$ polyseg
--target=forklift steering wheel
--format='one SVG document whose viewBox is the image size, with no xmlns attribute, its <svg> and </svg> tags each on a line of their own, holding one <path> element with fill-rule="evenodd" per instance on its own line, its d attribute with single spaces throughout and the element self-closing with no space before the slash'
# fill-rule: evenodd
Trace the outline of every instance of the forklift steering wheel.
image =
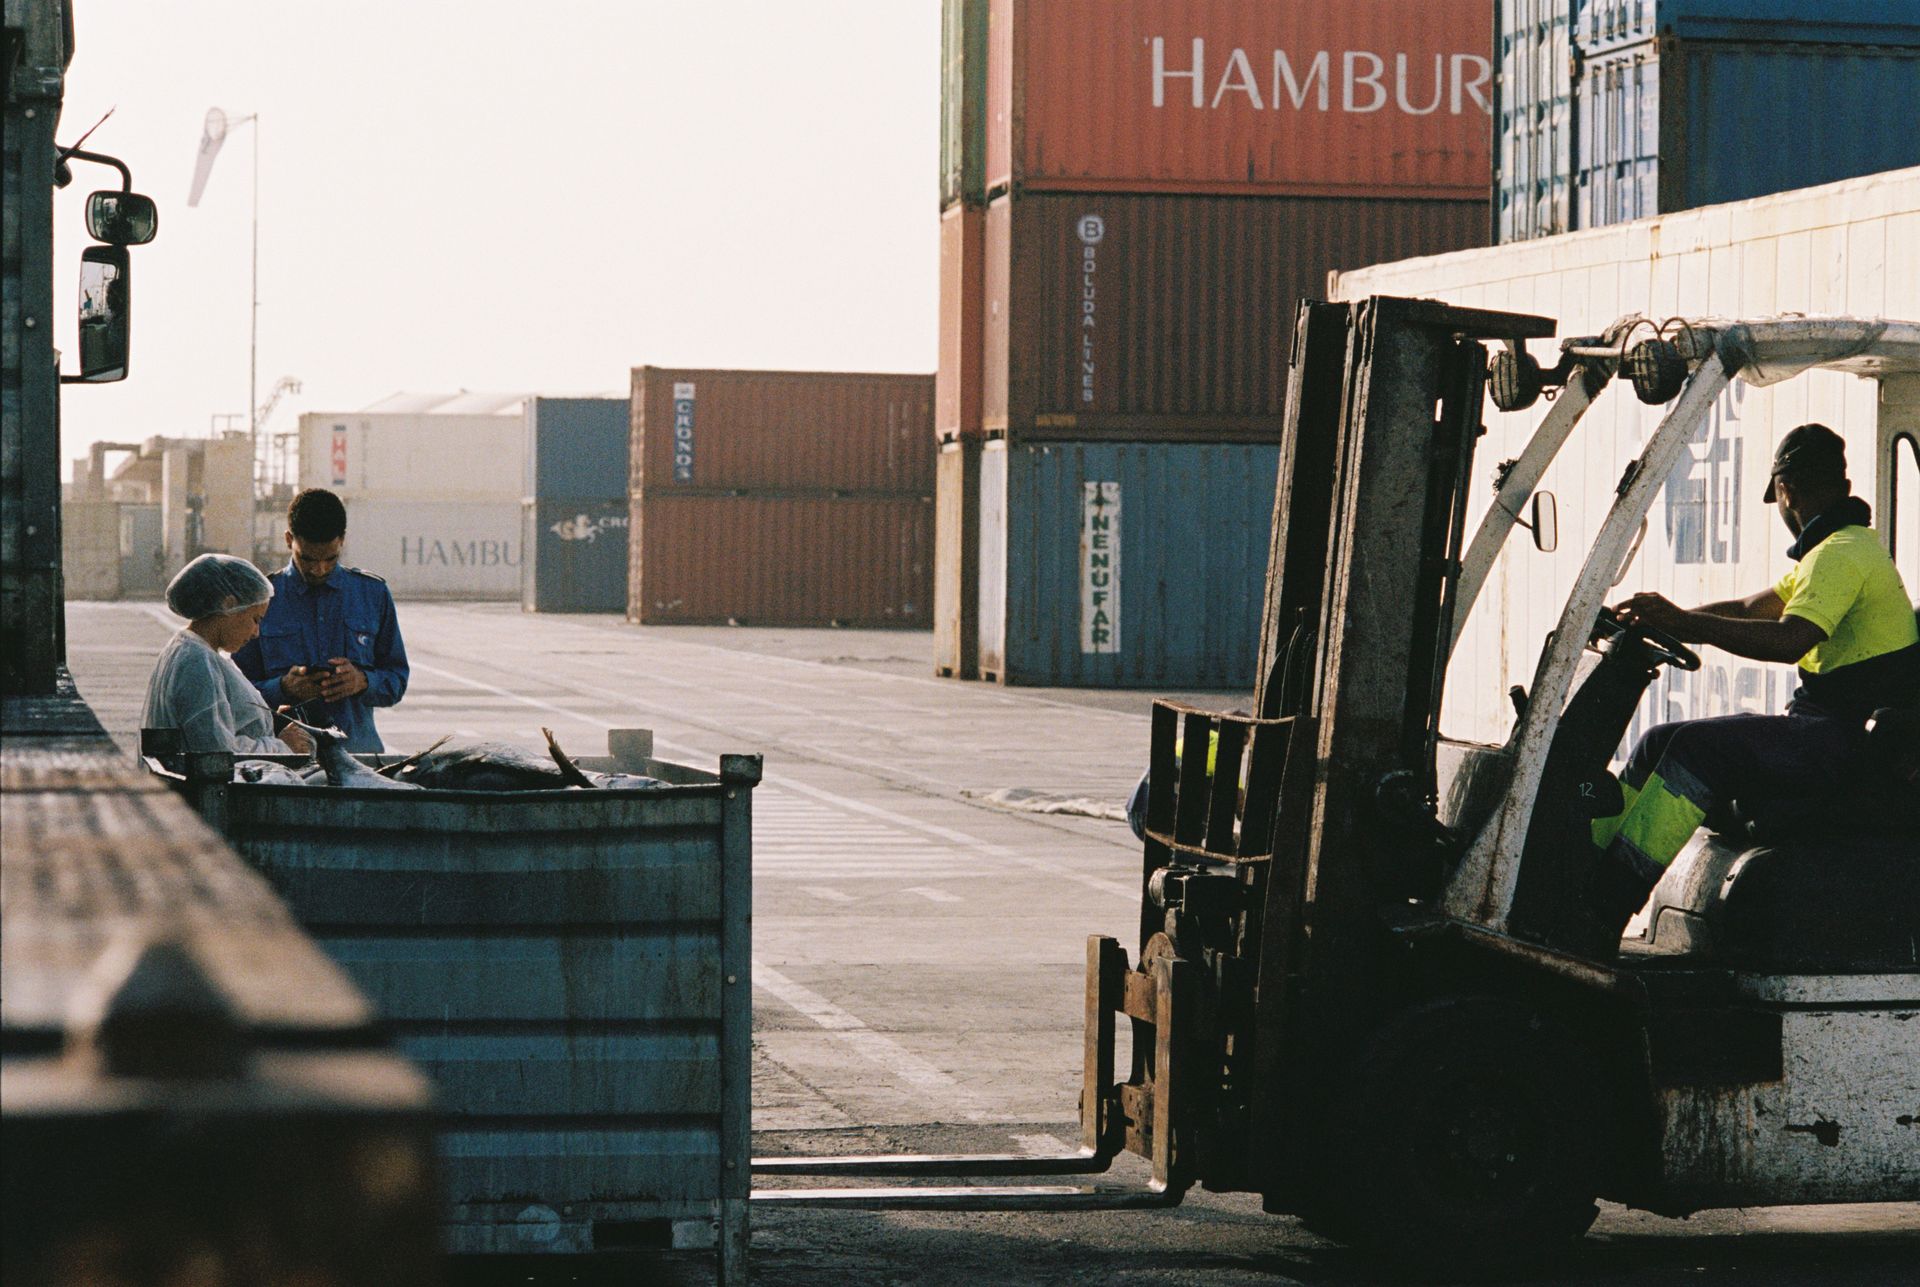
<svg viewBox="0 0 1920 1287">
<path fill-rule="evenodd" d="M 1593 633 L 1594 640 L 1623 636 L 1637 643 L 1649 653 L 1654 660 L 1684 671 L 1697 671 L 1702 663 L 1699 655 L 1668 632 L 1646 625 L 1627 625 L 1609 608 L 1603 605 L 1599 610 Z"/>
</svg>

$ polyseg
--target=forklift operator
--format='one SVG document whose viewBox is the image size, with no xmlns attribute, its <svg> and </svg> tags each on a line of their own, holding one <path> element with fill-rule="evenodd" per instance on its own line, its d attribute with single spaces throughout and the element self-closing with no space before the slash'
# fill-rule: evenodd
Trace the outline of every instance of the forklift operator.
<svg viewBox="0 0 1920 1287">
<path fill-rule="evenodd" d="M 1842 786 L 1865 740 L 1864 727 L 1876 708 L 1908 706 L 1920 699 L 1920 638 L 1914 609 L 1890 556 L 1870 529 L 1870 507 L 1849 491 L 1843 439 L 1825 425 L 1809 422 L 1786 433 L 1776 451 L 1763 500 L 1776 504 L 1795 539 L 1786 551 L 1796 564 L 1777 584 L 1747 597 L 1684 610 L 1656 593 L 1636 593 L 1615 610 L 1625 624 L 1661 629 L 1683 642 L 1709 644 L 1742 657 L 1767 662 L 1797 661 L 1800 683 L 1784 715 L 1736 715 L 1662 724 L 1649 730 L 1635 746 L 1622 776 L 1624 812 L 1593 823 L 1594 840 L 1605 852 L 1599 913 L 1623 928 L 1702 821 L 1734 799 L 1822 796 Z"/>
</svg>

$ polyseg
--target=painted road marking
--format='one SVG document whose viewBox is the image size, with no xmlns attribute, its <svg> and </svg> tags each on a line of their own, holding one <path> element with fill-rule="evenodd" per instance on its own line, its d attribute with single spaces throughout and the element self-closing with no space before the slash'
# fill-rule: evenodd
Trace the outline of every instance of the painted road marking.
<svg viewBox="0 0 1920 1287">
<path fill-rule="evenodd" d="M 961 1109 L 961 1115 L 974 1122 L 1004 1120 L 1004 1115 L 990 1113 L 982 1103 L 949 1074 L 887 1036 L 868 1027 L 860 1018 L 763 963 L 755 963 L 751 972 L 755 987 L 779 1000 L 832 1035 L 834 1039 L 903 1082 L 936 1096 L 941 1104 Z"/>
</svg>

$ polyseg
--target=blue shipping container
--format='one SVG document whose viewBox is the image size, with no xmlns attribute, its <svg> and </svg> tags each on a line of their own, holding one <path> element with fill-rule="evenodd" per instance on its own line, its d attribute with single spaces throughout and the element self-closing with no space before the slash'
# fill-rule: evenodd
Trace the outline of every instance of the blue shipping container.
<svg viewBox="0 0 1920 1287">
<path fill-rule="evenodd" d="M 1252 689 L 1278 457 L 1276 444 L 1051 443 L 1010 446 L 996 439 L 983 450 L 980 470 L 979 663 L 982 676 L 1010 684 L 1084 687 Z"/>
<path fill-rule="evenodd" d="M 524 500 L 521 552 L 521 603 L 523 611 L 558 613 L 626 613 L 629 570 L 629 500 L 623 495 L 599 498 L 543 497 Z"/>
<path fill-rule="evenodd" d="M 1560 8 L 1578 11 L 1577 37 L 1586 53 L 1666 35 L 1692 40 L 1897 45 L 1920 43 L 1920 0 L 1562 0 Z"/>
<path fill-rule="evenodd" d="M 1502 243 L 1749 198 L 1920 164 L 1920 134 L 1893 124 L 1907 119 L 1920 95 L 1920 0 L 1502 0 L 1496 7 L 1494 238 Z"/>
<path fill-rule="evenodd" d="M 626 495 L 631 435 L 630 399 L 622 397 L 537 397 L 529 399 L 526 410 L 529 494 L 536 498 Z"/>
</svg>

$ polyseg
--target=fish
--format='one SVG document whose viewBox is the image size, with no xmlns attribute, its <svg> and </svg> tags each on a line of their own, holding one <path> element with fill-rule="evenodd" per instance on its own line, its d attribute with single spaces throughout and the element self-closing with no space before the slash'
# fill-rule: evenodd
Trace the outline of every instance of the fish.
<svg viewBox="0 0 1920 1287">
<path fill-rule="evenodd" d="M 316 758 L 324 772 L 329 786 L 362 789 L 391 789 L 418 790 L 418 784 L 399 782 L 382 777 L 372 768 L 353 757 L 346 749 L 347 736 L 337 728 L 324 729 L 302 724 L 313 740 Z"/>
<path fill-rule="evenodd" d="M 299 770 L 268 760 L 251 759 L 238 761 L 234 766 L 234 781 L 241 783 L 288 786 L 306 786 L 310 783 Z"/>
<path fill-rule="evenodd" d="M 551 756 L 569 785 L 591 789 L 596 788 L 599 784 L 590 779 L 563 751 L 551 729 L 542 726 L 540 730 L 545 739 Z"/>
<path fill-rule="evenodd" d="M 552 760 L 514 745 L 495 742 L 480 742 L 455 745 L 421 755 L 416 762 L 395 771 L 395 782 L 433 789 L 486 791 L 559 790 L 573 785 Z"/>
</svg>

